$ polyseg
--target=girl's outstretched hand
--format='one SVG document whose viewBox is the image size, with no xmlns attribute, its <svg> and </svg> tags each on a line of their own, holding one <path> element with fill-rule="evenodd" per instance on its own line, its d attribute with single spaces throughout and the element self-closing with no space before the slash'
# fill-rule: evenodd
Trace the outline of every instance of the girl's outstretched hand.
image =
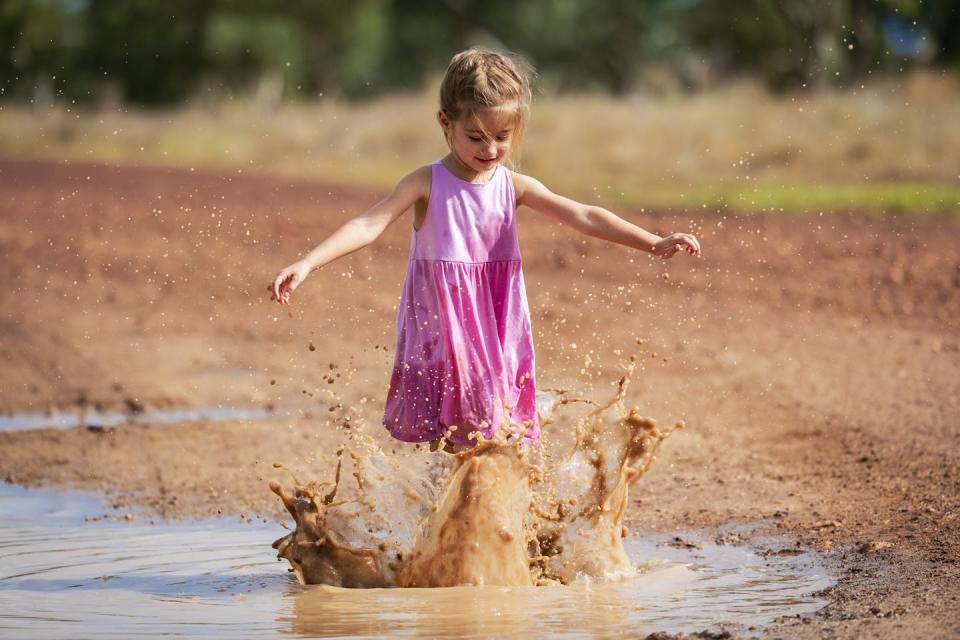
<svg viewBox="0 0 960 640">
<path fill-rule="evenodd" d="M 688 253 L 695 256 L 701 256 L 701 250 L 699 242 L 694 235 L 683 233 L 674 233 L 663 238 L 655 244 L 653 254 L 661 258 L 666 259 L 670 258 L 681 250 L 685 250 Z"/>
<path fill-rule="evenodd" d="M 298 261 L 283 269 L 279 272 L 272 283 L 268 288 L 271 293 L 271 300 L 276 300 L 280 305 L 288 304 L 292 293 L 306 278 L 311 273 L 311 268 L 302 262 Z"/>
</svg>

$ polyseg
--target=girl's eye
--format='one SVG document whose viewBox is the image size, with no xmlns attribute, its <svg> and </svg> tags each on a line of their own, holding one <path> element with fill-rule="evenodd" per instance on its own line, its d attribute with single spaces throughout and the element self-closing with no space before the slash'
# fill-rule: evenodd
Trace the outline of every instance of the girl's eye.
<svg viewBox="0 0 960 640">
<path fill-rule="evenodd" d="M 469 139 L 472 141 L 476 142 L 480 142 L 483 140 L 479 137 L 473 136 L 469 136 Z"/>
<path fill-rule="evenodd" d="M 502 136 L 497 136 L 497 140 L 501 142 L 507 141 L 509 138 L 509 136 L 505 135 L 500 135 Z"/>
</svg>

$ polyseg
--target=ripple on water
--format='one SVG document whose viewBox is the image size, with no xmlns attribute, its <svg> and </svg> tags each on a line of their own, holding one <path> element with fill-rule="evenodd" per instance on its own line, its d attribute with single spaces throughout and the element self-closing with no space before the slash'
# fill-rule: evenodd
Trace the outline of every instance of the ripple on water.
<svg viewBox="0 0 960 640">
<path fill-rule="evenodd" d="M 105 513 L 99 498 L 84 493 L 24 489 L 2 484 L 0 498 L 0 636 L 42 638 L 93 636 L 100 638 L 143 636 L 261 638 L 267 633 L 328 637 L 368 637 L 382 634 L 439 636 L 540 635 L 575 637 L 609 633 L 700 630 L 724 622 L 765 627 L 781 616 L 812 613 L 827 602 L 810 595 L 833 584 L 819 558 L 807 553 L 794 556 L 764 555 L 748 545 L 717 545 L 704 532 L 683 534 L 691 549 L 669 546 L 672 536 L 631 536 L 626 546 L 631 557 L 646 564 L 640 577 L 620 582 L 532 588 L 462 587 L 439 589 L 385 589 L 357 590 L 299 586 L 269 548 L 280 526 L 221 519 L 195 522 L 85 521 L 85 517 Z M 786 543 L 770 538 L 762 544 L 784 547 Z"/>
</svg>

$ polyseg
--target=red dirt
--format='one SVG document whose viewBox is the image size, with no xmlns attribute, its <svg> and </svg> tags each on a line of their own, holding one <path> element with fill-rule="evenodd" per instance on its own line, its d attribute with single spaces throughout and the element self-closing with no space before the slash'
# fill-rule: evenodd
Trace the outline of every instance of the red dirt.
<svg viewBox="0 0 960 640">
<path fill-rule="evenodd" d="M 631 528 L 675 530 L 768 519 L 771 527 L 826 552 L 839 566 L 841 580 L 826 611 L 769 633 L 794 637 L 954 637 L 959 634 L 960 486 L 960 224 L 958 218 L 880 217 L 854 213 L 795 216 L 623 212 L 626 217 L 654 231 L 693 230 L 702 240 L 704 258 L 661 261 L 578 236 L 525 210 L 521 218 L 521 244 L 536 337 L 539 385 L 568 387 L 606 398 L 630 353 L 645 362 L 628 398 L 666 424 L 684 418 L 689 427 L 672 439 L 635 494 Z M 126 426 L 98 433 L 82 429 L 0 433 L 0 477 L 19 484 L 81 487 L 105 492 L 119 505 L 137 504 L 165 517 L 206 515 L 224 507 L 231 513 L 283 519 L 282 510 L 265 483 L 279 474 L 268 465 L 278 459 L 307 476 L 327 475 L 331 391 L 377 424 L 392 359 L 393 324 L 409 238 L 409 218 L 392 227 L 377 244 L 313 274 L 286 309 L 271 303 L 265 287 L 277 271 L 379 196 L 364 190 L 256 175 L 0 159 L 0 271 L 7 285 L 0 292 L 0 412 L 33 412 L 84 406 L 104 408 L 230 405 L 301 407 L 306 417 L 164 427 Z M 871 542 L 891 542 L 893 547 L 870 551 Z"/>
</svg>

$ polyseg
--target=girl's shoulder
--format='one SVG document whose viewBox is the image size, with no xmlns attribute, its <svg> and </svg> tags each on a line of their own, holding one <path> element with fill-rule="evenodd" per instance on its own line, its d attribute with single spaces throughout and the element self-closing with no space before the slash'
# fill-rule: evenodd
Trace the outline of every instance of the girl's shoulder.
<svg viewBox="0 0 960 640">
<path fill-rule="evenodd" d="M 408 177 L 412 179 L 418 186 L 425 187 L 428 192 L 432 181 L 433 168 L 433 164 L 427 164 L 419 167 L 410 173 Z"/>
<path fill-rule="evenodd" d="M 517 202 L 520 204 L 528 191 L 538 188 L 542 188 L 542 183 L 530 176 L 508 169 L 512 181 Z"/>
<path fill-rule="evenodd" d="M 432 180 L 432 165 L 424 165 L 411 172 L 401 179 L 396 188 L 396 191 L 404 193 L 409 199 L 426 201 L 429 197 Z"/>
</svg>

